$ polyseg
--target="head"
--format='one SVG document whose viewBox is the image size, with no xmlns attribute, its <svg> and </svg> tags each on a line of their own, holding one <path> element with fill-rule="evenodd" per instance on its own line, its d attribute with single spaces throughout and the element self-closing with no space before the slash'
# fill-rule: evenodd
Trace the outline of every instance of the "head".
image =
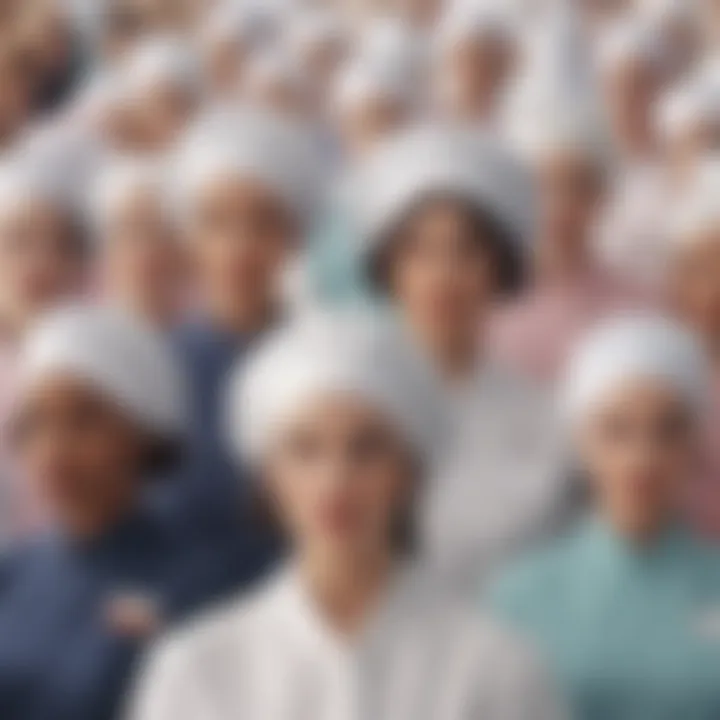
<svg viewBox="0 0 720 720">
<path fill-rule="evenodd" d="M 157 20 L 152 0 L 103 0 L 100 21 L 100 27 L 99 50 L 104 60 L 111 65 L 122 61 L 127 54 L 134 48 L 139 41 L 154 31 L 157 25 Z"/>
<path fill-rule="evenodd" d="M 651 539 L 678 519 L 694 476 L 699 470 L 703 418 L 701 409 L 706 378 L 702 351 L 684 330 L 668 323 L 652 325 L 618 321 L 617 327 L 601 330 L 577 356 L 568 397 L 572 412 L 574 437 L 579 458 L 591 480 L 600 513 L 620 532 L 640 541 Z"/>
<path fill-rule="evenodd" d="M 536 183 L 540 213 L 540 221 L 538 233 L 542 245 L 549 246 L 565 255 L 584 254 L 589 248 L 593 231 L 602 213 L 607 197 L 608 184 L 607 169 L 602 160 L 592 154 L 572 149 L 559 149 L 544 154 L 536 160 L 535 166 L 537 179 Z"/>
<path fill-rule="evenodd" d="M 441 0 L 392 0 L 391 4 L 402 19 L 411 26 L 418 29 L 425 30 L 433 27 L 437 22 L 442 10 L 442 4 Z"/>
<path fill-rule="evenodd" d="M 239 324 L 254 330 L 269 320 L 269 315 L 277 311 L 284 272 L 300 243 L 300 230 L 297 218 L 275 189 L 253 176 L 219 174 L 198 190 L 186 228 L 189 258 L 201 301 L 211 312 L 236 318 Z"/>
<path fill-rule="evenodd" d="M 354 567 L 359 563 L 382 563 L 411 549 L 414 497 L 427 449 L 425 422 L 408 367 L 375 326 L 356 316 L 322 316 L 301 320 L 270 337 L 238 371 L 231 387 L 231 427 L 240 434 L 238 450 L 243 460 L 259 469 L 260 494 L 268 499 L 272 513 L 290 539 L 296 553 L 328 565 L 331 572 Z"/>
<path fill-rule="evenodd" d="M 149 476 L 170 470 L 179 450 L 184 408 L 183 388 L 176 368 L 161 341 L 143 327 L 130 324 L 127 318 L 101 310 L 75 308 L 54 313 L 34 327 L 22 349 L 21 375 L 11 419 L 9 440 L 24 473 L 46 505 L 64 528 L 74 534 L 89 536 L 108 530 L 131 509 Z"/>
<path fill-rule="evenodd" d="M 513 71 L 515 56 L 514 43 L 506 30 L 488 28 L 473 34 L 470 29 L 464 28 L 450 39 L 441 53 L 437 76 L 438 93 L 445 112 L 449 116 L 466 122 L 486 119 L 494 113 Z"/>
<path fill-rule="evenodd" d="M 637 37 L 618 37 L 609 39 L 603 60 L 603 78 L 607 103 L 615 136 L 621 148 L 628 153 L 641 155 L 653 148 L 655 141 L 653 118 L 655 103 L 664 81 L 664 69 L 662 61 L 662 47 L 656 37 L 645 37 L 641 35 Z"/>
<path fill-rule="evenodd" d="M 21 335 L 38 315 L 57 304 L 78 296 L 84 288 L 87 268 L 87 252 L 85 234 L 78 222 L 63 208 L 39 196 L 18 198 L 18 202 L 6 202 L 0 211 L 0 314 L 4 328 L 11 335 Z"/>
<path fill-rule="evenodd" d="M 156 177 L 138 177 L 132 179 L 112 197 L 108 197 L 99 212 L 98 225 L 101 246 L 100 255 L 102 283 L 112 302 L 141 315 L 153 323 L 162 326 L 172 325 L 182 309 L 185 291 L 185 259 L 182 245 L 178 240 L 176 227 L 169 216 L 166 199 Z"/>
<path fill-rule="evenodd" d="M 368 561 L 402 553 L 407 549 L 409 522 L 407 516 L 413 493 L 417 469 L 413 456 L 404 440 L 384 415 L 364 399 L 339 393 L 315 398 L 279 434 L 268 453 L 264 474 L 265 489 L 281 525 L 299 551 L 333 563 Z"/>
<path fill-rule="evenodd" d="M 484 320 L 500 296 L 515 289 L 520 283 L 521 271 L 516 247 L 504 228 L 489 214 L 470 202 L 451 195 L 440 194 L 420 201 L 393 229 L 373 263 L 373 276 L 378 284 L 392 299 L 413 326 L 441 346 L 474 343 Z"/>
<path fill-rule="evenodd" d="M 265 112 L 297 121 L 307 120 L 313 106 L 311 99 L 311 85 L 307 76 L 297 65 L 297 61 L 291 56 L 280 53 L 273 52 L 254 58 L 247 66 L 242 85 L 242 99 L 251 106 Z"/>
</svg>

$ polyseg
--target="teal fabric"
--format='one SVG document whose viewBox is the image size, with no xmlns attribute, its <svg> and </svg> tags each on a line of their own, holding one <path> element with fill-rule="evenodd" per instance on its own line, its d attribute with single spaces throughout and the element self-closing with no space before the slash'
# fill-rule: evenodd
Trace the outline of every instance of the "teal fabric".
<svg viewBox="0 0 720 720">
<path fill-rule="evenodd" d="M 716 548 L 706 546 L 682 528 L 673 528 L 651 547 L 633 550 L 599 520 L 590 521 L 574 534 L 511 570 L 490 591 L 489 604 L 497 614 L 536 643 L 566 690 L 577 720 L 714 720 L 720 717 L 720 557 Z"/>
<path fill-rule="evenodd" d="M 335 308 L 342 307 L 372 308 L 375 304 L 373 294 L 365 280 L 358 252 L 358 243 L 347 213 L 336 207 L 325 219 L 309 244 L 308 263 L 308 274 L 312 294 L 323 306 Z"/>
</svg>

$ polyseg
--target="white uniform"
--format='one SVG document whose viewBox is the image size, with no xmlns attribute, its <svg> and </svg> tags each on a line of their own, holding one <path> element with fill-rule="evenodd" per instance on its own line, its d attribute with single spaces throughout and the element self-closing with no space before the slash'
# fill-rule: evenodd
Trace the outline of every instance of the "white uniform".
<svg viewBox="0 0 720 720">
<path fill-rule="evenodd" d="M 436 567 L 451 580 L 457 580 L 461 589 L 468 581 L 474 586 L 503 560 L 553 529 L 571 507 L 571 487 L 565 465 L 559 428 L 550 398 L 522 378 L 502 367 L 488 363 L 469 380 L 443 393 L 446 417 L 446 439 L 425 497 L 422 532 L 426 554 Z"/>
<path fill-rule="evenodd" d="M 454 608 L 426 589 L 426 581 L 404 571 L 358 642 L 347 642 L 332 633 L 313 607 L 296 572 L 287 568 L 254 595 L 196 624 L 160 649 L 142 682 L 131 720 L 386 720 L 554 720 L 562 715 L 556 697 L 525 651 L 488 622 Z"/>
</svg>

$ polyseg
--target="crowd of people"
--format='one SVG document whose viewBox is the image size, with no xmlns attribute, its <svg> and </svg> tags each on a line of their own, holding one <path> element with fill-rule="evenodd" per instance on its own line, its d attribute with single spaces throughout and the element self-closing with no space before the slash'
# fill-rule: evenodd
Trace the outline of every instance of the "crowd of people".
<svg viewBox="0 0 720 720">
<path fill-rule="evenodd" d="M 0 719 L 16 720 L 718 720 L 720 707 L 720 4 L 717 0 L 5 0 L 0 11 Z"/>
</svg>

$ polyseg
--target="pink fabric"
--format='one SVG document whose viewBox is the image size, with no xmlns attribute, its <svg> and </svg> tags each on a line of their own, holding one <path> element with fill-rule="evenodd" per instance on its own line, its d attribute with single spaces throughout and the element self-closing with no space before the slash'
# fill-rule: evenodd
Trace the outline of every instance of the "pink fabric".
<svg viewBox="0 0 720 720">
<path fill-rule="evenodd" d="M 626 283 L 607 272 L 594 271 L 571 283 L 531 289 L 527 294 L 497 312 L 492 323 L 490 349 L 496 357 L 540 382 L 555 382 L 565 363 L 568 353 L 581 336 L 595 323 L 609 315 L 648 307 L 654 304 L 648 294 Z"/>
</svg>

